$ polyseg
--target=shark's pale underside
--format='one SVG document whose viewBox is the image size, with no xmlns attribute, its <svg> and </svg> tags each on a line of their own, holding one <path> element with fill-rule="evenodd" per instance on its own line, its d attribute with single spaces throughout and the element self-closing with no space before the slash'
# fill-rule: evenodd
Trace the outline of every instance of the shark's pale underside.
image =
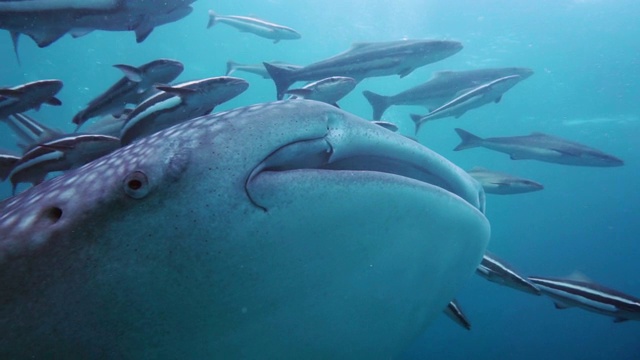
<svg viewBox="0 0 640 360">
<path fill-rule="evenodd" d="M 482 212 L 485 196 L 478 184 L 462 170 L 416 142 L 326 104 L 307 100 L 292 100 L 247 107 L 191 120 L 144 138 L 113 153 L 20 193 L 0 204 L 0 358 L 184 358 L 387 358 L 397 356 L 443 309 L 479 264 L 489 237 L 489 224 Z"/>
</svg>

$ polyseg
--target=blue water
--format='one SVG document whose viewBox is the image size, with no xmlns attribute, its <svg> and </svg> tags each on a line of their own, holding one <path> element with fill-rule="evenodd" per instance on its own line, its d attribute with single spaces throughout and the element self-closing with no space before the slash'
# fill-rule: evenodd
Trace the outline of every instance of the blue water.
<svg viewBox="0 0 640 360">
<path fill-rule="evenodd" d="M 29 114 L 53 127 L 72 131 L 71 117 L 91 99 L 122 76 L 113 64 L 139 65 L 160 57 L 178 59 L 186 65 L 180 81 L 223 75 L 227 59 L 247 63 L 275 60 L 306 65 L 345 50 L 353 42 L 421 38 L 453 39 L 463 42 L 464 50 L 450 58 L 419 69 L 405 78 L 391 77 L 367 79 L 340 103 L 342 108 L 366 118 L 371 116 L 371 109 L 361 93 L 364 89 L 390 95 L 426 81 L 434 71 L 510 66 L 531 67 L 536 73 L 509 91 L 499 104 L 489 104 L 458 119 L 448 118 L 425 125 L 418 139 L 465 169 L 481 166 L 530 178 L 546 185 L 544 191 L 514 196 L 488 196 L 487 215 L 493 227 L 490 249 L 527 275 L 564 276 L 577 270 L 607 286 L 640 297 L 640 193 L 637 180 L 640 174 L 640 20 L 640 2 L 632 0 L 461 1 L 382 0 L 318 1 L 280 0 L 198 1 L 194 5 L 195 11 L 184 20 L 157 28 L 143 44 L 136 44 L 132 32 L 95 32 L 79 39 L 65 38 L 42 50 L 25 36 L 20 43 L 21 67 L 14 58 L 9 34 L 0 37 L 0 86 L 12 86 L 39 79 L 60 78 L 65 84 L 58 97 L 65 103 L 60 107 L 47 106 Z M 473 277 L 457 297 L 473 326 L 469 333 L 442 316 L 405 352 L 404 359 L 446 358 L 451 359 L 640 359 L 640 322 L 612 323 L 613 319 L 576 309 L 557 311 L 548 298 L 531 296 Z M 458 126 L 482 137 L 524 135 L 534 131 L 552 134 L 592 146 L 623 159 L 626 165 L 616 168 L 572 167 L 532 161 L 511 161 L 507 155 L 479 149 L 452 152 L 459 140 L 453 129 Z M 274 43 L 221 24 L 206 30 L 208 8 L 223 14 L 253 15 L 294 28 L 302 34 L 302 39 Z M 250 81 L 250 89 L 218 110 L 276 99 L 273 83 L 250 74 L 236 73 Z M 383 119 L 395 122 L 410 136 L 414 128 L 407 114 L 424 112 L 423 108 L 402 106 L 389 109 Z M 8 129 L 0 123 L 0 147 L 15 148 Z M 0 198 L 10 195 L 7 183 L 0 185 Z"/>
</svg>

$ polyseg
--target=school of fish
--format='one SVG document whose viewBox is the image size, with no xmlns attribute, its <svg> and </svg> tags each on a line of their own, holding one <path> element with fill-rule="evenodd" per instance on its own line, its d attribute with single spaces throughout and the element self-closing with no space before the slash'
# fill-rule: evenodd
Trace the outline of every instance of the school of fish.
<svg viewBox="0 0 640 360">
<path fill-rule="evenodd" d="M 56 95 L 64 85 L 60 79 L 44 79 L 24 84 L 6 84 L 0 90 L 0 119 L 13 131 L 18 151 L 0 150 L 0 180 L 10 182 L 15 196 L 31 186 L 43 186 L 61 174 L 97 161 L 114 152 L 174 126 L 185 125 L 190 120 L 211 114 L 217 106 L 241 95 L 250 85 L 250 81 L 230 75 L 242 72 L 251 73 L 273 81 L 275 88 L 274 99 L 305 99 L 323 102 L 338 108 L 338 102 L 353 91 L 366 78 L 397 75 L 403 78 L 416 69 L 448 58 L 463 50 L 463 44 L 454 40 L 410 39 L 355 44 L 343 52 L 306 65 L 298 65 L 265 59 L 263 63 L 245 64 L 228 61 L 226 74 L 186 81 L 175 82 L 188 65 L 173 59 L 159 59 L 140 65 L 114 64 L 115 72 L 123 76 L 93 99 L 68 122 L 77 127 L 75 132 L 62 132 L 35 118 L 34 112 L 42 106 L 60 106 L 65 102 Z M 155 27 L 182 19 L 191 13 L 193 0 L 153 1 L 144 2 L 107 0 L 95 1 L 83 6 L 71 5 L 69 1 L 51 1 L 48 5 L 38 0 L 0 2 L 0 28 L 9 31 L 18 57 L 18 38 L 23 34 L 32 38 L 39 47 L 50 46 L 63 35 L 83 36 L 92 31 L 134 31 L 138 42 L 144 41 Z M 390 106 L 417 105 L 426 108 L 428 113 L 411 115 L 417 134 L 428 122 L 445 118 L 458 118 L 478 108 L 501 102 L 509 90 L 535 73 L 527 67 L 505 67 L 435 72 L 429 81 L 393 95 L 381 95 L 368 90 L 361 92 L 372 107 L 371 122 L 394 133 L 399 128 L 392 122 L 382 120 L 385 112 Z M 566 278 L 523 276 L 503 260 L 487 250 L 476 269 L 476 274 L 488 280 L 531 295 L 551 297 L 557 309 L 576 307 L 613 318 L 617 322 L 640 319 L 640 299 L 595 283 L 580 274 Z M 454 151 L 481 148 L 508 154 L 511 160 L 531 160 L 571 166 L 613 167 L 624 165 L 624 161 L 615 156 L 575 141 L 537 132 L 526 135 L 482 138 L 456 127 L 461 142 Z M 222 15 L 210 10 L 208 27 L 212 31 L 222 24 L 273 42 L 301 39 L 302 34 L 289 27 L 245 15 Z M 541 191 L 545 187 L 536 181 L 476 166 L 467 172 L 487 194 L 509 195 Z M 456 300 L 452 299 L 444 312 L 463 328 L 471 329 L 471 322 L 463 313 Z M 298 161 L 311 163 L 294 165 L 301 168 L 314 166 L 321 153 L 335 151 L 321 144 L 318 154 Z M 300 151 L 294 148 L 273 154 L 273 162 Z M 130 191 L 137 191 L 143 184 L 137 179 L 131 183 Z M 294 166 L 267 163 L 263 167 L 269 168 Z M 307 84 L 295 89 L 289 88 L 299 81 Z M 145 14 L 140 21 L 130 22 L 139 14 Z M 0 250 L 0 273 L 4 255 Z M 12 319 L 0 319 L 1 325 Z M 260 208 L 259 200 L 251 199 Z M 0 204 L 12 202 L 11 197 Z"/>
</svg>

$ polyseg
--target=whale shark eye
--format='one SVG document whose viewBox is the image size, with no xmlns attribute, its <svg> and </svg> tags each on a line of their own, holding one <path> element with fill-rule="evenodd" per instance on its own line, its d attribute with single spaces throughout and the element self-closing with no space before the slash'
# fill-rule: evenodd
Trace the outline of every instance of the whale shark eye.
<svg viewBox="0 0 640 360">
<path fill-rule="evenodd" d="M 123 184 L 125 193 L 129 196 L 135 199 L 139 199 L 144 197 L 148 194 L 150 190 L 147 175 L 140 171 L 135 171 L 125 177 Z"/>
</svg>

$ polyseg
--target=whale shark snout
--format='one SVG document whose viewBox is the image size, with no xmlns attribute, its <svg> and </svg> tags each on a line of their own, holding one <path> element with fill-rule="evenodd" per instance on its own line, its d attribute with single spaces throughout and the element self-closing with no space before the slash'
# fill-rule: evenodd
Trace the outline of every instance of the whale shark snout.
<svg viewBox="0 0 640 360">
<path fill-rule="evenodd" d="M 489 224 L 483 214 L 485 193 L 469 175 L 432 151 L 406 138 L 329 105 L 306 99 L 255 105 L 195 119 L 144 138 L 109 155 L 32 188 L 0 204 L 0 321 L 7 335 L 0 338 L 0 353 L 15 357 L 54 355 L 66 357 L 236 358 L 329 356 L 336 357 L 391 357 L 399 354 L 442 310 L 480 262 L 489 237 Z"/>
</svg>

